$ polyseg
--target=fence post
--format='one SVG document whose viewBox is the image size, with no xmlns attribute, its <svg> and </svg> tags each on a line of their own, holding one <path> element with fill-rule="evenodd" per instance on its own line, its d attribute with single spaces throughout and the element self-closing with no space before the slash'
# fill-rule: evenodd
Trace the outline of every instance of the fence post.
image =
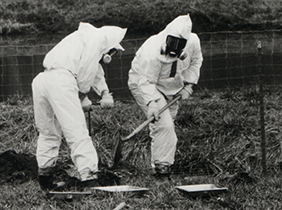
<svg viewBox="0 0 282 210">
<path fill-rule="evenodd" d="M 257 49 L 258 51 L 258 61 L 259 85 L 259 89 L 260 107 L 260 115 L 261 133 L 261 152 L 262 158 L 261 162 L 262 166 L 262 172 L 264 176 L 266 173 L 266 154 L 265 131 L 265 127 L 264 108 L 264 99 L 263 80 L 263 76 L 264 78 L 262 67 L 262 54 L 263 54 L 262 50 L 261 41 L 258 41 Z"/>
</svg>

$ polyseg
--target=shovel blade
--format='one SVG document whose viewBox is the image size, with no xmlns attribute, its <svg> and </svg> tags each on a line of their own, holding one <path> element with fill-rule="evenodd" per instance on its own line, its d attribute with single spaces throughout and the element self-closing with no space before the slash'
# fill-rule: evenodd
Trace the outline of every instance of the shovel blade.
<svg viewBox="0 0 282 210">
<path fill-rule="evenodd" d="M 117 138 L 115 144 L 113 151 L 113 159 L 114 165 L 117 164 L 118 164 L 118 163 L 122 157 L 121 148 L 121 142 L 120 138 Z"/>
</svg>

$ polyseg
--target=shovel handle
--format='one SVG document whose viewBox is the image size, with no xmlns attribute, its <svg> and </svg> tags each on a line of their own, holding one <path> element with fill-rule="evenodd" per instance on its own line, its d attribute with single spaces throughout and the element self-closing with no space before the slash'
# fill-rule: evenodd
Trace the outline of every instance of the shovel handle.
<svg viewBox="0 0 282 210">
<path fill-rule="evenodd" d="M 89 136 L 91 136 L 91 113 L 92 109 L 90 109 L 87 111 L 88 115 L 88 126 Z"/>
<path fill-rule="evenodd" d="M 149 118 L 140 125 L 131 133 L 129 135 L 122 139 L 122 141 L 124 141 L 128 140 L 143 129 L 146 126 L 151 122 L 154 120 L 154 116 L 152 116 Z M 173 99 L 170 103 L 166 104 L 165 106 L 160 109 L 159 114 L 163 113 L 163 112 L 173 104 L 180 99 L 181 99 L 181 95 L 178 95 L 177 97 Z"/>
</svg>

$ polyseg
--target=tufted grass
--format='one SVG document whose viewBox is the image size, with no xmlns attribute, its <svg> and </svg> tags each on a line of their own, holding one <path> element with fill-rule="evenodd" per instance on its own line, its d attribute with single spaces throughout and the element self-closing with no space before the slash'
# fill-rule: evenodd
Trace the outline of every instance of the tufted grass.
<svg viewBox="0 0 282 210">
<path fill-rule="evenodd" d="M 280 130 L 281 120 L 281 96 L 279 88 L 266 89 L 264 98 L 265 104 L 265 117 L 267 174 L 262 175 L 261 159 L 259 109 L 259 96 L 257 87 L 235 90 L 228 90 L 214 91 L 202 90 L 196 91 L 191 100 L 182 103 L 175 124 L 179 140 L 176 155 L 176 161 L 170 181 L 166 180 L 156 180 L 150 173 L 150 140 L 147 127 L 122 146 L 123 156 L 122 162 L 132 166 L 132 171 L 128 170 L 122 175 L 121 184 L 133 185 L 151 189 L 140 198 L 130 193 L 120 193 L 112 194 L 100 192 L 94 192 L 91 196 L 69 202 L 53 199 L 48 199 L 40 189 L 38 183 L 33 180 L 22 184 L 8 183 L 1 186 L 0 209 L 114 209 L 120 202 L 126 202 L 130 209 L 224 209 L 217 200 L 217 195 L 209 198 L 199 198 L 193 199 L 174 188 L 179 185 L 212 183 L 220 187 L 227 187 L 230 192 L 220 195 L 233 209 L 280 209 L 282 205 L 281 198 L 281 151 L 280 144 L 281 134 Z M 117 101 L 114 109 L 104 110 L 94 106 L 91 114 L 92 138 L 99 154 L 101 166 L 112 166 L 112 141 L 128 134 L 144 121 L 145 117 L 133 100 Z M 37 132 L 34 125 L 32 103 L 29 97 L 16 96 L 1 104 L 0 134 L 1 142 L 0 153 L 9 150 L 14 150 L 19 153 L 28 153 L 35 154 Z M 69 148 L 64 143 L 60 153 L 62 160 L 69 160 Z"/>
</svg>

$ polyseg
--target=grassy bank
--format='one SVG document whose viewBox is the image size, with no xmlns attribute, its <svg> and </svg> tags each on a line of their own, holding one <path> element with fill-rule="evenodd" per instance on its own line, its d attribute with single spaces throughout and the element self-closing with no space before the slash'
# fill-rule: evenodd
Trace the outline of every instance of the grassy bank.
<svg viewBox="0 0 282 210">
<path fill-rule="evenodd" d="M 281 28 L 282 16 L 281 17 L 282 0 L 259 0 L 255 1 L 235 0 L 226 1 L 224 0 L 214 0 L 210 1 L 198 0 L 189 0 L 191 1 L 177 0 L 173 1 L 169 0 L 162 1 L 158 0 L 133 0 L 129 1 L 125 0 L 109 0 L 105 1 L 101 0 L 92 1 L 86 0 L 70 0 L 66 1 L 60 0 L 2 0 L 0 3 L 0 34 L 31 33 L 69 33 L 76 29 L 79 22 L 89 22 L 98 27 L 104 25 L 117 25 L 123 27 L 127 27 L 129 35 L 134 36 L 149 35 L 157 33 L 165 27 L 172 19 L 181 14 L 190 13 L 194 24 L 193 31 L 198 32 L 232 30 L 257 30 Z"/>
<path fill-rule="evenodd" d="M 122 147 L 123 153 L 122 161 L 131 165 L 132 169 L 121 174 L 121 184 L 125 184 L 150 188 L 149 192 L 142 197 L 134 197 L 129 193 L 122 193 L 112 194 L 96 192 L 80 201 L 67 202 L 54 199 L 48 199 L 40 189 L 37 180 L 32 180 L 23 183 L 9 182 L 1 185 L 0 208 L 9 209 L 112 209 L 120 203 L 125 202 L 133 209 L 226 209 L 219 204 L 215 195 L 207 199 L 193 199 L 173 188 L 179 185 L 213 183 L 219 186 L 228 187 L 229 192 L 220 196 L 234 209 L 282 209 L 281 192 L 282 185 L 280 173 L 281 155 L 280 147 L 281 103 L 281 90 L 265 90 L 265 113 L 267 176 L 262 175 L 260 137 L 259 98 L 258 89 L 255 87 L 246 89 L 218 91 L 210 91 L 206 90 L 197 92 L 190 101 L 181 105 L 176 122 L 176 131 L 179 139 L 176 160 L 171 180 L 160 181 L 151 176 L 149 172 L 150 164 L 150 141 L 147 128 L 143 130 Z M 112 166 L 111 152 L 112 141 L 128 134 L 146 119 L 136 104 L 132 101 L 118 101 L 115 108 L 108 110 L 102 110 L 98 107 L 94 107 L 92 114 L 92 137 L 98 151 L 101 166 Z M 17 96 L 1 104 L 1 137 L 1 152 L 13 150 L 18 153 L 35 154 L 37 132 L 34 126 L 33 111 L 30 99 Z M 61 149 L 61 159 L 66 161 L 70 159 L 68 148 L 64 145 Z"/>
</svg>

